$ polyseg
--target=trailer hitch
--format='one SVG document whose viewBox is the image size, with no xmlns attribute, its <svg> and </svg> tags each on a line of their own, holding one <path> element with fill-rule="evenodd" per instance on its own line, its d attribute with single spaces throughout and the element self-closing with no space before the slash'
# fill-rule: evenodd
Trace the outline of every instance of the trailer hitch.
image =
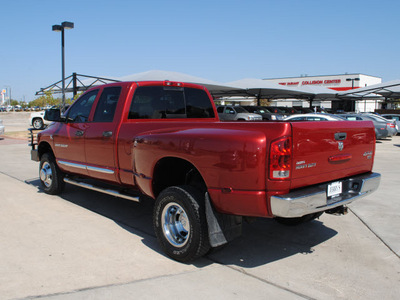
<svg viewBox="0 0 400 300">
<path fill-rule="evenodd" d="M 348 212 L 348 207 L 341 205 L 343 206 L 339 206 L 332 209 L 326 210 L 325 213 L 326 213 L 339 216 L 340 215 L 346 215 Z"/>
</svg>

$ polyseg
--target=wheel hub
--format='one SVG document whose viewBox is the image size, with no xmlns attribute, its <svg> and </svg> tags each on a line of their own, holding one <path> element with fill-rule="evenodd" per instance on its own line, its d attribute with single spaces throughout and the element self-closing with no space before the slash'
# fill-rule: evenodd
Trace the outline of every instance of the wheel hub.
<svg viewBox="0 0 400 300">
<path fill-rule="evenodd" d="M 187 215 L 185 211 L 179 204 L 175 203 L 169 203 L 164 207 L 162 214 L 162 225 L 163 233 L 166 238 L 170 244 L 176 247 L 183 247 L 188 241 L 190 234 L 190 223 Z"/>
<path fill-rule="evenodd" d="M 52 183 L 52 172 L 50 164 L 48 162 L 44 162 L 40 170 L 40 178 L 42 182 L 43 182 L 46 187 L 49 187 Z"/>
</svg>

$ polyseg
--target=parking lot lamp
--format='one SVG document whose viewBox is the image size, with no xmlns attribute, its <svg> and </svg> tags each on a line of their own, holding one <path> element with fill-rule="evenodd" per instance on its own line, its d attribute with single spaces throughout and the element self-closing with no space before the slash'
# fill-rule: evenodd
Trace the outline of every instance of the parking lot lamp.
<svg viewBox="0 0 400 300">
<path fill-rule="evenodd" d="M 347 78 L 346 81 L 351 81 L 352 83 L 352 89 L 354 89 L 354 81 L 360 81 L 360 78 Z"/>
<path fill-rule="evenodd" d="M 74 23 L 72 22 L 68 22 L 64 21 L 66 22 L 61 23 L 61 25 L 54 25 L 52 26 L 52 30 L 57 32 L 61 32 L 61 36 L 62 64 L 62 110 L 64 110 L 65 104 L 65 62 L 64 37 L 64 33 L 65 29 L 73 29 L 74 27 Z"/>
</svg>

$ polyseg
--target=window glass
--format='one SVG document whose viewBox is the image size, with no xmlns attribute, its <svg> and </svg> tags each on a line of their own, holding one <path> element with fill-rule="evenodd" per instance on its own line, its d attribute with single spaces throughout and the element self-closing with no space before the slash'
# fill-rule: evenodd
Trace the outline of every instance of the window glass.
<svg viewBox="0 0 400 300">
<path fill-rule="evenodd" d="M 87 122 L 87 121 L 89 117 L 92 106 L 96 98 L 98 91 L 99 90 L 94 90 L 83 95 L 72 105 L 68 112 L 68 116 L 67 117 L 69 122 L 80 123 Z"/>
<path fill-rule="evenodd" d="M 101 95 L 98 103 L 96 109 L 93 121 L 96 122 L 112 122 L 114 117 L 115 112 L 121 91 L 121 87 L 109 87 L 104 89 Z"/>
<path fill-rule="evenodd" d="M 223 113 L 224 111 L 224 107 L 222 106 L 220 107 L 218 107 L 217 110 L 218 113 Z"/>
<path fill-rule="evenodd" d="M 360 117 L 354 116 L 349 116 L 343 115 L 343 119 L 344 118 L 347 120 L 354 121 L 359 120 L 363 120 L 359 118 Z"/>
<path fill-rule="evenodd" d="M 138 87 L 133 97 L 129 114 L 129 119 L 162 119 L 166 118 L 170 119 L 181 118 L 209 118 L 214 117 L 214 114 L 210 100 L 206 92 L 198 89 L 174 87 L 152 86 L 146 86 L 144 87 Z"/>
<path fill-rule="evenodd" d="M 236 112 L 239 113 L 248 113 L 248 111 L 243 108 L 239 106 L 235 107 Z"/>
<path fill-rule="evenodd" d="M 184 92 L 186 103 L 187 118 L 213 118 L 215 117 L 213 108 L 210 99 L 207 94 L 204 90 L 189 88 L 185 88 Z"/>
<path fill-rule="evenodd" d="M 224 111 L 228 114 L 235 114 L 235 113 L 234 109 L 230 107 L 226 107 L 226 111 Z"/>
</svg>

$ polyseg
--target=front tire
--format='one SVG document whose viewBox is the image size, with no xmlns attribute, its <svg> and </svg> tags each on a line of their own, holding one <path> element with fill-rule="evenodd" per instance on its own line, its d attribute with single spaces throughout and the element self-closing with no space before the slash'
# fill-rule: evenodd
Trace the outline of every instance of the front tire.
<svg viewBox="0 0 400 300">
<path fill-rule="evenodd" d="M 190 186 L 174 186 L 165 189 L 157 198 L 154 209 L 153 218 L 154 229 L 159 243 L 164 252 L 169 256 L 177 261 L 186 262 L 193 260 L 206 254 L 210 248 L 208 234 L 208 230 L 205 212 L 204 198 L 198 190 Z"/>
<path fill-rule="evenodd" d="M 42 186 L 45 193 L 54 195 L 61 193 L 64 187 L 64 180 L 63 182 L 64 174 L 60 170 L 57 165 L 54 157 L 51 153 L 44 153 L 41 158 L 39 170 L 39 175 Z"/>
<path fill-rule="evenodd" d="M 44 123 L 42 119 L 40 118 L 35 118 L 33 121 L 33 127 L 38 130 L 40 130 L 40 129 L 44 128 Z"/>
</svg>

